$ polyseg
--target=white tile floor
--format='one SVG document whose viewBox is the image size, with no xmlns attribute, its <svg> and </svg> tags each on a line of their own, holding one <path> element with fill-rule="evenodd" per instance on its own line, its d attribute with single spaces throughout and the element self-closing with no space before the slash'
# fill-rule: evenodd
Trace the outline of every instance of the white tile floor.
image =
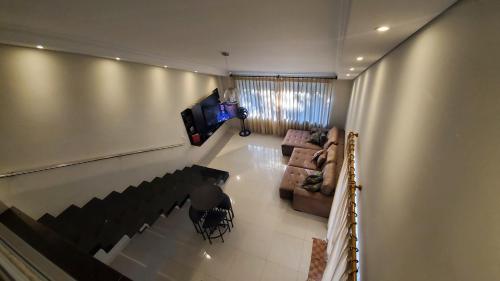
<svg viewBox="0 0 500 281">
<path fill-rule="evenodd" d="M 176 209 L 167 217 L 162 217 L 149 229 L 133 238 L 130 243 L 114 261 L 111 266 L 134 280 L 145 280 L 206 281 L 210 280 L 227 281 L 249 280 L 253 281 L 306 280 L 313 237 L 324 238 L 326 234 L 326 219 L 295 211 L 291 207 L 289 202 L 280 198 L 278 188 L 287 160 L 281 154 L 280 144 L 282 138 L 253 134 L 245 139 L 235 134 L 208 166 L 230 172 L 230 177 L 224 187 L 224 191 L 232 198 L 235 215 L 235 226 L 230 233 L 224 234 L 225 244 L 218 240 L 211 245 L 196 233 L 187 213 L 189 206 L 189 202 L 181 209 Z"/>
</svg>

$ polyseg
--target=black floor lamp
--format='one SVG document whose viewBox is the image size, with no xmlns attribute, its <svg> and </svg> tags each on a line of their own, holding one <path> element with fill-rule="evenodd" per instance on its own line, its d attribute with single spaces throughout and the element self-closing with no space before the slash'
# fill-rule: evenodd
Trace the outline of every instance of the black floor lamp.
<svg viewBox="0 0 500 281">
<path fill-rule="evenodd" d="M 245 120 L 248 116 L 248 111 L 247 109 L 243 107 L 239 107 L 238 110 L 238 117 L 241 121 L 241 130 L 239 133 L 240 136 L 245 137 L 249 136 L 251 134 L 250 130 L 245 127 Z"/>
</svg>

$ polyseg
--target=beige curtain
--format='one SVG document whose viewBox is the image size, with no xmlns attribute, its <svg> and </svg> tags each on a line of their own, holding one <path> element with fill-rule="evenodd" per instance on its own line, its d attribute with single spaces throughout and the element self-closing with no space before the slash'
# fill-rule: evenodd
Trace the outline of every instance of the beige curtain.
<svg viewBox="0 0 500 281">
<path fill-rule="evenodd" d="M 348 155 L 347 147 L 346 145 L 344 161 L 340 173 L 332 204 L 328 222 L 327 241 L 327 264 L 321 281 L 347 281 L 349 278 L 348 258 L 349 242 L 350 237 L 348 216 L 349 210 L 349 194 Z M 357 151 L 358 147 L 357 142 L 357 138 L 354 139 L 355 144 L 354 159 L 355 167 L 357 162 Z M 357 194 L 355 203 L 358 204 L 357 200 L 359 197 Z M 359 214 L 358 208 L 355 212 Z M 358 229 L 358 239 L 359 237 L 359 227 Z M 358 244 L 357 248 L 360 248 Z"/>
<path fill-rule="evenodd" d="M 312 78 L 269 77 L 236 77 L 234 78 L 240 105 L 248 109 L 249 113 L 247 123 L 252 131 L 265 134 L 284 135 L 288 129 L 308 129 L 311 127 L 328 127 L 330 118 L 332 113 L 334 92 L 332 79 Z"/>
<path fill-rule="evenodd" d="M 349 240 L 348 217 L 348 176 L 347 172 L 348 158 L 346 155 L 341 169 L 329 218 L 328 224 L 327 239 L 328 243 L 327 248 L 327 264 L 321 281 L 344 281 L 348 279 L 346 272 L 348 260 L 348 247 Z"/>
</svg>

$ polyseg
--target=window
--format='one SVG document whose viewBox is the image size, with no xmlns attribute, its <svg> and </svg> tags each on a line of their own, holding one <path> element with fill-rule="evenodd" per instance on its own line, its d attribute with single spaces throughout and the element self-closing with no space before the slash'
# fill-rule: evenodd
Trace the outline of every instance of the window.
<svg viewBox="0 0 500 281">
<path fill-rule="evenodd" d="M 333 83 L 331 79 L 316 78 L 256 77 L 235 77 L 237 92 L 239 96 L 240 105 L 247 108 L 249 113 L 248 122 L 251 129 L 257 132 L 284 135 L 289 128 L 306 129 L 310 127 L 327 127 L 331 116 L 333 105 Z"/>
</svg>

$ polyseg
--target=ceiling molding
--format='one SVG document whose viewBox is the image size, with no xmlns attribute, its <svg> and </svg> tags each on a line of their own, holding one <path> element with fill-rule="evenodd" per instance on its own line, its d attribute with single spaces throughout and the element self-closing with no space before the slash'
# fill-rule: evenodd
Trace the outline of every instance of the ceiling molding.
<svg viewBox="0 0 500 281">
<path fill-rule="evenodd" d="M 347 32 L 350 15 L 351 9 L 351 0 L 339 0 L 339 8 L 336 14 L 338 30 L 337 31 L 336 49 L 335 64 L 337 72 L 338 73 L 342 74 L 342 69 L 346 67 L 341 63 L 340 57 L 341 59 L 343 52 L 345 39 Z"/>
<path fill-rule="evenodd" d="M 123 60 L 157 66 L 166 65 L 171 68 L 217 75 L 227 75 L 228 68 L 234 72 L 253 73 L 325 75 L 329 76 L 337 74 L 340 79 L 352 79 L 457 0 L 379 0 L 363 1 L 341 0 L 287 0 L 283 2 L 261 0 L 228 2 L 224 0 L 198 1 L 171 0 L 157 2 L 153 5 L 145 5 L 136 1 L 119 1 L 120 3 L 92 0 L 81 2 L 30 1 L 0 1 L 0 42 L 29 47 L 43 44 L 46 49 L 109 58 L 119 57 Z M 382 24 L 392 27 L 389 32 L 379 33 L 374 29 Z M 226 66 L 220 51 L 228 51 L 231 55 Z M 356 60 L 361 55 L 365 60 Z"/>
<path fill-rule="evenodd" d="M 44 45 L 45 49 L 92 56 L 112 59 L 119 57 L 124 61 L 139 63 L 155 66 L 159 66 L 168 65 L 169 68 L 191 71 L 197 70 L 200 73 L 224 76 L 228 73 L 223 69 L 201 64 L 195 61 L 180 57 L 168 57 L 133 49 L 121 47 L 111 44 L 77 36 L 65 34 L 50 32 L 43 30 L 35 30 L 16 25 L 0 23 L 0 42 L 6 44 L 27 47 L 34 47 L 38 44 Z"/>
<path fill-rule="evenodd" d="M 429 26 L 441 16 L 449 11 L 456 5 L 461 1 L 459 0 L 455 0 L 457 1 L 451 1 L 449 5 L 445 9 L 438 13 L 434 15 L 433 16 L 429 21 L 428 19 L 424 25 L 423 25 L 418 29 L 396 45 L 386 52 L 379 58 L 373 62 L 367 67 L 364 70 L 357 74 L 352 78 L 356 78 L 366 72 L 368 69 L 377 64 L 386 57 L 390 55 L 392 53 L 398 48 L 416 36 L 424 30 Z M 409 20 L 408 21 L 401 24 L 410 24 Z M 410 22 L 415 22 L 419 20 L 413 20 Z"/>
<path fill-rule="evenodd" d="M 242 71 L 232 71 L 231 73 L 232 75 L 241 76 L 281 76 L 288 77 L 286 76 L 297 77 L 316 77 L 320 78 L 325 77 L 331 78 L 332 77 L 337 77 L 337 74 L 333 72 L 332 73 L 318 72 L 303 72 L 299 73 L 281 72 L 262 72 Z"/>
</svg>

